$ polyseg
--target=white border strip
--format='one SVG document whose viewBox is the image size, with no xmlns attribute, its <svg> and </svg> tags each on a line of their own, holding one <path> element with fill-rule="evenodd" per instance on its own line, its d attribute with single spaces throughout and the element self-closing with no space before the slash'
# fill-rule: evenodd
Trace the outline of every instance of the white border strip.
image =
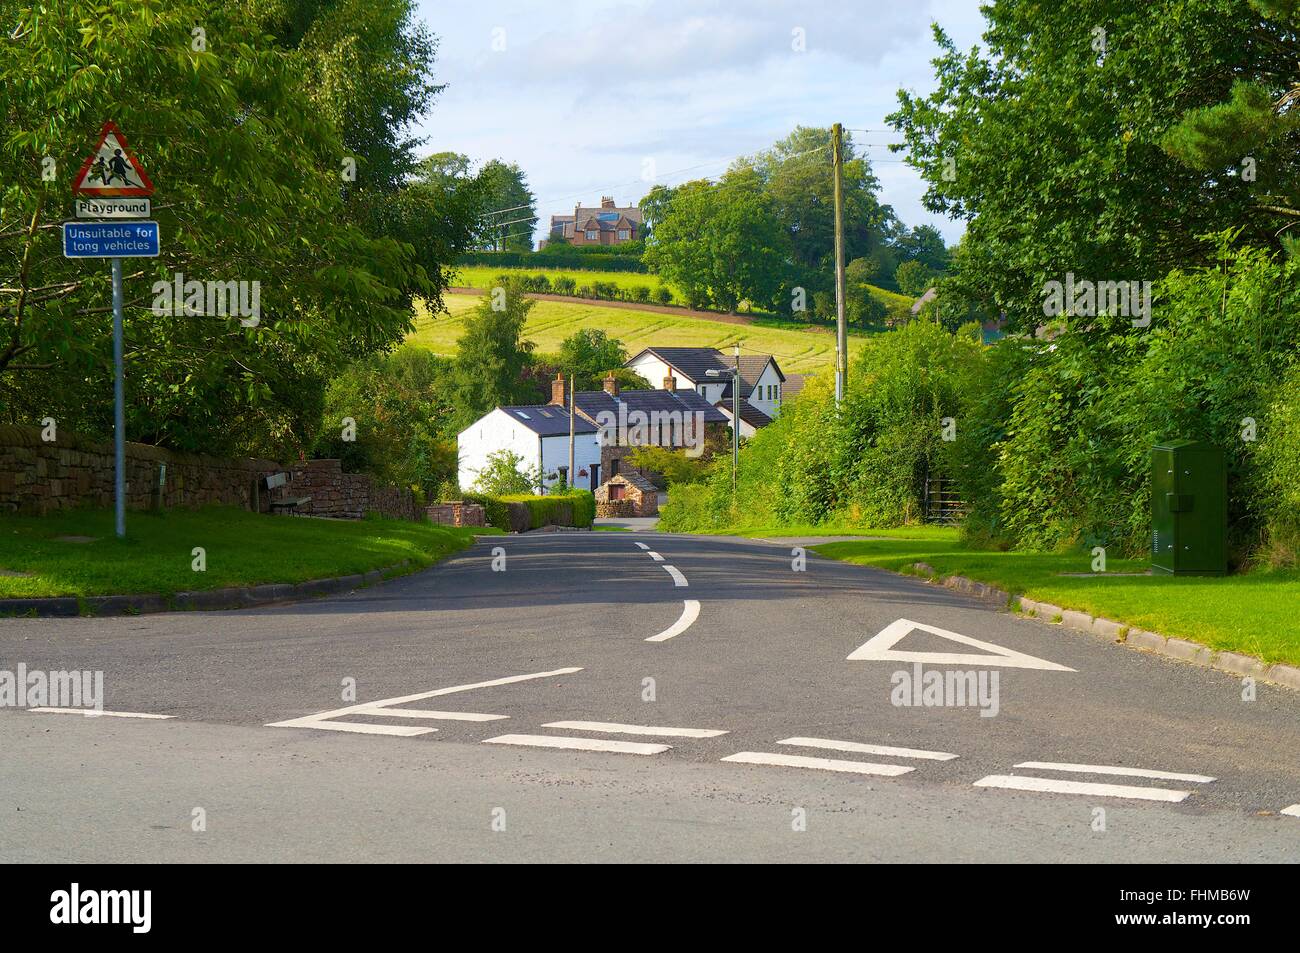
<svg viewBox="0 0 1300 953">
<path fill-rule="evenodd" d="M 684 600 L 682 613 L 676 622 L 667 629 L 643 640 L 649 642 L 661 642 L 669 640 L 686 631 L 698 618 L 701 605 L 698 600 Z"/>
<path fill-rule="evenodd" d="M 1280 813 L 1284 815 L 1295 817 L 1300 817 L 1300 804 L 1295 804 L 1281 810 Z"/>
<path fill-rule="evenodd" d="M 798 746 L 895 757 L 945 761 L 956 759 L 958 755 L 950 753 L 835 740 L 809 737 L 792 737 L 776 742 L 782 745 Z"/>
<path fill-rule="evenodd" d="M 521 734 L 508 734 L 485 739 L 483 743 L 616 753 L 624 753 L 642 755 L 653 755 L 670 749 L 669 745 L 590 738 L 578 738 Z"/>
<path fill-rule="evenodd" d="M 688 583 L 686 578 L 681 572 L 672 565 L 664 564 L 661 568 L 668 572 L 673 579 L 676 587 L 687 587 Z"/>
<path fill-rule="evenodd" d="M 644 726 L 616 723 L 585 721 L 558 721 L 545 724 L 541 727 L 583 731 L 652 736 L 698 738 L 710 738 L 728 734 L 726 730 L 653 726 Z"/>
<path fill-rule="evenodd" d="M 1125 798 L 1177 803 L 1185 799 L 1191 792 L 1168 789 L 1105 784 L 1023 776 L 991 775 L 974 782 L 974 786 L 1037 792 Z"/>
<path fill-rule="evenodd" d="M 1038 769 L 1091 774 L 1125 776 L 1165 780 L 1182 781 L 1196 783 L 1210 783 L 1217 779 L 1209 776 L 1113 766 L 1029 761 L 1013 765 L 1017 768 Z"/>
<path fill-rule="evenodd" d="M 898 776 L 912 772 L 915 768 L 902 766 L 774 753 L 742 751 L 722 758 L 721 761 L 760 765 L 771 765 L 795 767 L 879 776 Z"/>
<path fill-rule="evenodd" d="M 26 710 L 31 712 L 38 713 L 80 714 L 86 717 L 112 717 L 161 720 L 172 719 L 176 716 L 148 713 L 104 711 L 94 709 L 47 707 L 35 707 Z"/>
</svg>

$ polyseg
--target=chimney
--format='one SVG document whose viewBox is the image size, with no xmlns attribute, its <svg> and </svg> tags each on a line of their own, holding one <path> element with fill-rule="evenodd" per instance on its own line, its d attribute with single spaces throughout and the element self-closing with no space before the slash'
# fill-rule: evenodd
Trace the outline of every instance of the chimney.
<svg viewBox="0 0 1300 953">
<path fill-rule="evenodd" d="M 603 390 L 607 393 L 613 396 L 618 396 L 619 392 L 619 386 L 618 381 L 613 371 L 610 371 L 603 380 Z"/>
<path fill-rule="evenodd" d="M 663 385 L 663 389 L 670 391 L 675 391 L 677 388 L 677 382 L 675 377 L 671 373 L 666 377 L 664 378 Z"/>
<path fill-rule="evenodd" d="M 550 402 L 552 405 L 567 406 L 566 382 L 562 373 L 557 373 L 556 378 L 551 383 L 551 397 Z"/>
<path fill-rule="evenodd" d="M 601 208 L 614 208 L 615 206 L 614 197 L 602 196 L 601 201 Z"/>
</svg>

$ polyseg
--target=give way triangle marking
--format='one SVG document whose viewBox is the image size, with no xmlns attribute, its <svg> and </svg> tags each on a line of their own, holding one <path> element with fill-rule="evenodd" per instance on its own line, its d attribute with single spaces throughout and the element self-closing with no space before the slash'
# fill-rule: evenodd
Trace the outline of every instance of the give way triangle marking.
<svg viewBox="0 0 1300 953">
<path fill-rule="evenodd" d="M 1008 667 L 1071 672 L 1076 670 L 1020 652 L 937 627 L 900 618 L 871 638 L 846 658 L 851 661 L 897 661 L 939 664 L 957 664 L 975 667 L 982 666 Z M 970 647 L 982 650 L 990 654 L 957 653 L 897 650 L 893 647 L 915 629 Z"/>
</svg>

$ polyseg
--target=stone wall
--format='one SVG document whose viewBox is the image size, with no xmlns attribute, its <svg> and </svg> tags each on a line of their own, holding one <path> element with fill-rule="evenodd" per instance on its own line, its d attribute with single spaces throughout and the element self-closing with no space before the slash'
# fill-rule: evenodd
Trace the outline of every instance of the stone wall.
<svg viewBox="0 0 1300 953">
<path fill-rule="evenodd" d="M 73 434 L 58 431 L 56 441 L 43 441 L 40 428 L 0 425 L 0 512 L 39 514 L 80 507 L 111 507 L 114 502 L 114 449 L 112 443 L 89 440 Z M 256 491 L 257 481 L 284 468 L 275 461 L 251 458 L 230 459 L 169 451 L 156 447 L 128 442 L 126 446 L 127 506 L 134 509 L 147 509 L 159 504 L 165 507 L 194 507 L 220 503 L 252 509 L 255 497 L 262 511 L 268 508 L 266 490 Z M 165 465 L 165 478 L 159 483 Z"/>
<path fill-rule="evenodd" d="M 486 525 L 485 509 L 482 505 L 455 501 L 445 503 L 429 505 L 427 509 L 428 516 L 431 521 L 439 524 L 460 527 L 482 527 Z"/>
<path fill-rule="evenodd" d="M 254 458 L 225 458 L 171 451 L 153 446 L 128 442 L 126 446 L 127 507 L 134 509 L 191 508 L 220 503 L 269 513 L 271 496 L 313 497 L 299 512 L 310 515 L 361 518 L 371 511 L 392 519 L 424 520 L 411 489 L 377 484 L 367 475 L 342 473 L 339 460 L 315 460 L 289 468 L 274 460 Z M 95 441 L 60 431 L 55 441 L 43 441 L 40 428 L 0 425 L 0 512 L 39 514 L 81 507 L 107 508 L 114 505 L 114 449 L 112 443 Z M 281 490 L 267 491 L 264 481 L 267 475 L 288 472 L 292 481 Z"/>
</svg>

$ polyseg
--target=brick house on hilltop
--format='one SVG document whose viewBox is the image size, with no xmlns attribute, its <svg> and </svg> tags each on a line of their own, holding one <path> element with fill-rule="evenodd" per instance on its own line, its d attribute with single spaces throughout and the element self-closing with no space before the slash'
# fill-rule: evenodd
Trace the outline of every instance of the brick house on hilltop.
<svg viewBox="0 0 1300 953">
<path fill-rule="evenodd" d="M 617 207 L 612 197 L 604 196 L 599 207 L 576 206 L 573 215 L 552 215 L 550 235 L 562 237 L 574 246 L 591 245 L 617 245 L 642 238 L 643 218 L 641 210 L 635 206 Z"/>
</svg>

